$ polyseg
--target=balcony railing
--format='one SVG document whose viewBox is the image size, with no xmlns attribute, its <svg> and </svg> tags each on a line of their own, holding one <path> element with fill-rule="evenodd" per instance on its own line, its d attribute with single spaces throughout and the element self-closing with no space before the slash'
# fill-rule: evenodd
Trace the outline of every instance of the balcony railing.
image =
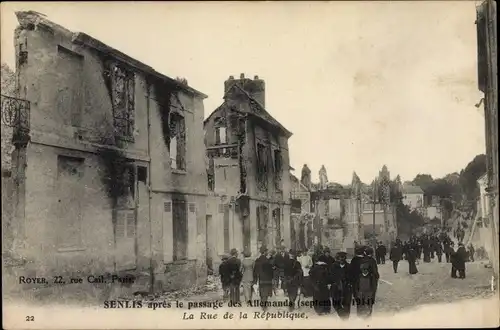
<svg viewBox="0 0 500 330">
<path fill-rule="evenodd" d="M 26 100 L 4 95 L 1 95 L 1 121 L 3 125 L 10 127 L 13 129 L 12 141 L 15 146 L 24 145 L 29 141 L 30 123 L 30 102 Z"/>
</svg>

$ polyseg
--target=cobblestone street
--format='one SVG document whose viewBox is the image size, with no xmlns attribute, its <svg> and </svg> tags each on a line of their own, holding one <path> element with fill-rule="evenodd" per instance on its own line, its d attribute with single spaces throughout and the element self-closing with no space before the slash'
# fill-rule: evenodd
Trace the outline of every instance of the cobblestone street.
<svg viewBox="0 0 500 330">
<path fill-rule="evenodd" d="M 394 274 L 391 262 L 378 266 L 381 278 L 378 291 L 374 314 L 385 313 L 392 313 L 413 308 L 420 305 L 450 302 L 455 302 L 466 299 L 477 298 L 487 298 L 493 295 L 490 289 L 491 269 L 485 267 L 485 262 L 467 263 L 467 279 L 454 279 L 450 278 L 451 264 L 439 263 L 435 259 L 430 263 L 421 263 L 417 265 L 419 273 L 415 275 L 408 275 L 408 263 L 404 261 L 400 262 L 398 272 Z M 184 301 L 184 307 L 190 302 L 215 301 L 221 299 L 221 290 L 215 290 L 199 295 L 194 295 L 176 299 Z M 308 318 L 317 317 L 312 308 L 303 307 L 298 311 L 307 313 Z M 282 301 L 286 299 L 280 290 L 278 296 L 273 298 L 269 301 Z M 285 307 L 277 308 L 269 308 L 269 312 L 286 311 Z M 257 308 L 242 307 L 249 312 L 255 312 L 261 310 Z M 173 299 L 170 297 L 159 297 L 158 300 L 167 299 Z M 351 310 L 355 315 L 355 307 Z"/>
</svg>

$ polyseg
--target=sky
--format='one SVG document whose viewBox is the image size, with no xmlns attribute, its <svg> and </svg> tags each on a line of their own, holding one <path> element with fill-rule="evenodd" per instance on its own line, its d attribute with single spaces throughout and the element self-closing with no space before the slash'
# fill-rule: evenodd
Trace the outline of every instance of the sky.
<svg viewBox="0 0 500 330">
<path fill-rule="evenodd" d="M 419 173 L 428 173 L 435 177 L 462 170 L 477 154 L 485 153 L 484 122 L 483 108 L 474 106 L 483 96 L 477 87 L 477 70 L 475 16 L 476 1 L 372 2 L 308 2 L 168 2 L 51 3 L 1 2 L 1 59 L 14 69 L 13 31 L 17 24 L 14 12 L 20 10 L 33 10 L 46 14 L 47 18 L 75 32 L 84 32 L 172 77 L 186 77 L 190 86 L 208 95 L 204 103 L 206 118 L 222 101 L 224 81 L 231 75 L 238 77 L 243 72 L 248 78 L 257 75 L 266 82 L 266 109 L 293 134 L 289 141 L 290 162 L 299 178 L 303 164 L 308 165 L 316 182 L 321 164 L 326 166 L 329 181 L 349 184 L 354 170 L 365 183 L 371 182 L 385 163 L 394 178 L 398 173 L 403 180 L 411 180 Z"/>
</svg>

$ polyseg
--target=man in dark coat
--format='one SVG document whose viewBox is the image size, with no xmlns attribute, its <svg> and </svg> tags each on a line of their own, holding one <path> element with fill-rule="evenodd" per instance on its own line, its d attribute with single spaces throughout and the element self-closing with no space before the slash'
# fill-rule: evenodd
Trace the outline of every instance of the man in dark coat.
<svg viewBox="0 0 500 330">
<path fill-rule="evenodd" d="M 453 248 L 451 247 L 452 241 L 451 243 L 449 239 L 446 239 L 443 244 L 445 256 L 446 263 L 450 263 L 451 261 L 451 255 Z"/>
<path fill-rule="evenodd" d="M 289 258 L 283 247 L 279 247 L 277 252 L 274 258 L 275 274 L 275 289 L 280 288 L 286 293 L 286 286 L 284 282 L 284 273 L 286 262 L 287 262 Z"/>
<path fill-rule="evenodd" d="M 373 307 L 375 300 L 379 277 L 378 268 L 376 262 L 372 256 L 373 249 L 367 248 L 365 252 L 365 256 L 356 261 L 356 266 L 351 265 L 352 268 L 357 266 L 358 270 L 353 270 L 353 274 L 357 274 L 357 276 L 353 278 L 353 295 L 355 299 L 357 307 L 357 314 L 361 317 L 367 317 L 371 316 Z"/>
<path fill-rule="evenodd" d="M 235 305 L 240 303 L 240 286 L 242 278 L 241 267 L 241 261 L 238 257 L 238 253 L 236 249 L 233 248 L 230 253 L 230 257 L 227 262 L 227 269 L 229 276 L 230 281 L 229 296 L 231 304 Z"/>
<path fill-rule="evenodd" d="M 456 253 L 454 249 L 454 244 L 453 241 L 450 245 L 450 254 L 451 270 L 451 277 L 453 278 L 457 278 L 457 271 L 458 271 L 456 267 L 457 266 L 456 257 Z"/>
<path fill-rule="evenodd" d="M 431 243 L 428 237 L 426 236 L 424 236 L 423 245 L 423 262 L 428 263 L 431 261 Z"/>
<path fill-rule="evenodd" d="M 442 242 L 438 241 L 436 243 L 436 248 L 435 248 L 438 261 L 440 263 L 442 262 L 443 248 Z"/>
<path fill-rule="evenodd" d="M 474 257 L 475 251 L 473 246 L 472 243 L 470 243 L 468 253 L 469 251 L 469 260 L 470 262 L 474 262 L 475 261 Z"/>
<path fill-rule="evenodd" d="M 460 243 L 459 242 L 457 251 L 454 253 L 454 257 L 453 260 L 455 264 L 454 269 L 458 271 L 460 280 L 461 279 L 465 279 L 466 275 L 465 274 L 465 265 L 467 258 L 467 252 L 463 244 L 464 243 Z"/>
<path fill-rule="evenodd" d="M 381 264 L 381 242 L 377 242 L 377 245 L 375 251 L 375 257 L 377 264 Z"/>
<path fill-rule="evenodd" d="M 299 261 L 297 261 L 297 255 L 294 250 L 290 250 L 288 255 L 290 259 L 286 262 L 284 272 L 284 281 L 287 292 L 290 304 L 290 311 L 293 311 L 298 294 L 298 291 L 302 284 L 303 280 L 303 274 L 302 267 Z"/>
<path fill-rule="evenodd" d="M 351 261 L 350 265 L 351 265 L 350 269 L 351 275 L 350 274 L 351 281 L 359 276 L 359 265 L 362 259 L 365 257 L 364 252 L 365 247 L 363 246 L 358 246 L 355 250 L 355 254 Z"/>
<path fill-rule="evenodd" d="M 259 294 L 262 304 L 263 311 L 267 310 L 266 304 L 270 296 L 273 289 L 273 282 L 274 272 L 273 265 L 271 259 L 271 253 L 268 253 L 267 247 L 261 247 L 260 250 L 261 255 L 256 260 L 254 266 L 254 283 L 257 284 L 258 282 L 259 290 Z"/>
<path fill-rule="evenodd" d="M 331 268 L 331 288 L 330 288 L 333 306 L 338 315 L 342 319 L 349 319 L 352 300 L 352 281 L 350 277 L 351 272 L 350 265 L 347 261 L 347 254 L 344 252 L 338 252 L 336 255 L 336 260 Z"/>
<path fill-rule="evenodd" d="M 230 279 L 227 267 L 228 256 L 227 255 L 223 255 L 221 264 L 219 265 L 219 269 L 218 271 L 220 278 L 222 286 L 223 294 L 223 300 L 226 301 L 229 297 Z"/>
<path fill-rule="evenodd" d="M 328 287 L 331 283 L 330 270 L 326 262 L 327 260 L 325 256 L 321 254 L 318 259 L 313 265 L 310 270 L 309 276 L 313 287 L 313 306 L 315 310 L 318 315 L 322 315 L 327 314 L 331 312 L 331 304 L 329 288 Z"/>
<path fill-rule="evenodd" d="M 394 244 L 390 251 L 390 259 L 393 263 L 393 267 L 394 273 L 397 273 L 399 261 L 401 261 L 403 252 L 402 250 L 402 246 L 400 244 L 396 243 L 397 244 Z"/>
<path fill-rule="evenodd" d="M 387 251 L 387 247 L 381 242 L 380 251 L 381 264 L 385 264 Z"/>
<path fill-rule="evenodd" d="M 328 267 L 331 267 L 335 261 L 335 258 L 331 255 L 331 251 L 330 248 L 326 247 L 325 247 L 323 251 L 324 255 L 326 259 L 326 264 L 327 262 Z"/>
</svg>

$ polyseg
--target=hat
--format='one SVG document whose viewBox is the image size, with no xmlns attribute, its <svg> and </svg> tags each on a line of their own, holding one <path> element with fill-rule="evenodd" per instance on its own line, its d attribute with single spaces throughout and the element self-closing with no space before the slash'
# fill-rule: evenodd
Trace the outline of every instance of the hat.
<svg viewBox="0 0 500 330">
<path fill-rule="evenodd" d="M 297 254 L 297 253 L 294 249 L 290 249 L 289 251 L 289 255 L 293 255 L 296 256 Z"/>
<path fill-rule="evenodd" d="M 364 254 L 364 246 L 359 247 L 355 248 L 355 253 L 356 255 L 360 255 Z"/>
<path fill-rule="evenodd" d="M 338 258 L 343 257 L 341 258 L 345 258 L 347 257 L 347 253 L 342 251 L 340 251 L 336 253 L 336 257 Z"/>
<path fill-rule="evenodd" d="M 238 253 L 237 249 L 233 248 L 232 250 L 231 248 L 230 255 L 233 256 L 234 256 L 238 254 Z"/>
<path fill-rule="evenodd" d="M 323 251 L 325 253 L 330 253 L 331 251 L 329 247 L 325 247 Z"/>
<path fill-rule="evenodd" d="M 227 260 L 228 259 L 228 255 L 226 254 L 225 254 L 221 256 L 222 261 L 223 260 Z"/>
</svg>

